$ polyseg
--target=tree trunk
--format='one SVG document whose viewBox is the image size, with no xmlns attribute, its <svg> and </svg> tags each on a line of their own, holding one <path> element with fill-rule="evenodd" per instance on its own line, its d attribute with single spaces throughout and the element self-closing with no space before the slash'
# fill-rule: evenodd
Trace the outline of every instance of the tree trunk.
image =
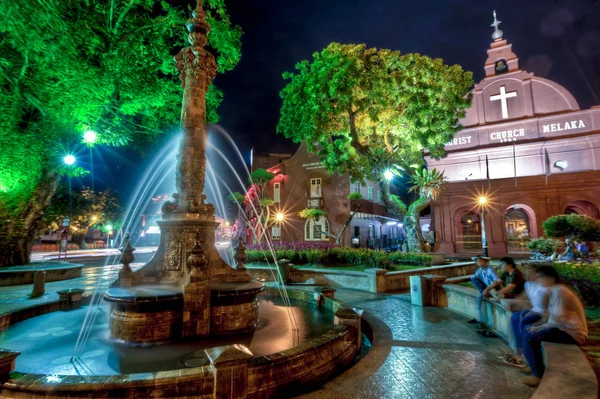
<svg viewBox="0 0 600 399">
<path fill-rule="evenodd" d="M 403 220 L 407 243 L 410 252 L 419 252 L 417 253 L 425 252 L 425 241 L 424 241 L 420 225 L 420 213 L 429 206 L 431 201 L 426 199 L 421 198 L 412 203 L 407 213 Z"/>
<path fill-rule="evenodd" d="M 38 184 L 34 190 L 29 200 L 20 214 L 12 217 L 6 228 L 8 237 L 15 237 L 2 243 L 3 248 L 0 258 L 0 266 L 24 265 L 30 263 L 32 246 L 42 217 L 44 212 L 48 206 L 52 197 L 55 193 L 59 182 L 59 174 L 55 171 L 44 170 Z"/>
<path fill-rule="evenodd" d="M 79 249 L 87 249 L 87 244 L 85 240 L 85 235 L 87 234 L 78 234 L 76 235 L 72 235 L 72 236 L 75 241 L 75 242 Z"/>
</svg>

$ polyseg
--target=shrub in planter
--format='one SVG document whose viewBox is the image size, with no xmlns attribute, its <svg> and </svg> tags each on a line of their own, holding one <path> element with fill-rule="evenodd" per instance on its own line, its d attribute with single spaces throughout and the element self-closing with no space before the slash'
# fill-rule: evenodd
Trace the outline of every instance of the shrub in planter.
<svg viewBox="0 0 600 399">
<path fill-rule="evenodd" d="M 561 242 L 556 239 L 540 237 L 541 238 L 534 239 L 528 242 L 526 245 L 531 251 L 536 251 L 546 255 L 554 253 L 561 244 Z"/>
<path fill-rule="evenodd" d="M 585 241 L 600 241 L 600 220 L 595 219 L 587 216 L 575 214 L 570 214 L 568 215 L 559 215 L 553 216 L 546 220 L 542 225 L 545 233 L 548 237 L 557 238 L 563 237 L 570 238 L 574 238 Z"/>
<path fill-rule="evenodd" d="M 556 263 L 553 265 L 559 273 L 562 282 L 574 290 L 588 306 L 600 306 L 600 263 L 596 262 L 591 264 L 583 263 Z"/>
</svg>

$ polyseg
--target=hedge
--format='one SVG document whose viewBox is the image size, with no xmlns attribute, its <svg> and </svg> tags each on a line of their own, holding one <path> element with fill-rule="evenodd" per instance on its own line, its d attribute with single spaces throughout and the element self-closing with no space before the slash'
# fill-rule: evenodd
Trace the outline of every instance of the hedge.
<svg viewBox="0 0 600 399">
<path fill-rule="evenodd" d="M 277 259 L 288 259 L 291 263 L 300 264 L 308 263 L 325 265 L 348 264 L 364 266 L 368 268 L 377 268 L 390 269 L 392 265 L 406 265 L 429 266 L 433 257 L 430 254 L 394 252 L 390 253 L 363 248 L 334 247 L 325 249 L 275 249 L 274 254 Z M 246 262 L 273 262 L 273 252 L 267 250 L 257 249 L 250 249 L 246 251 L 247 258 Z"/>
</svg>

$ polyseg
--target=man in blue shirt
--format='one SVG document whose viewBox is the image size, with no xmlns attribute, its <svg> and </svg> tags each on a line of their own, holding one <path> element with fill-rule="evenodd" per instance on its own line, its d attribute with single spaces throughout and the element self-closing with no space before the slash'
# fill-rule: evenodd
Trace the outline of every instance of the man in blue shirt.
<svg viewBox="0 0 600 399">
<path fill-rule="evenodd" d="M 481 307 L 483 299 L 495 294 L 496 292 L 495 288 L 501 285 L 502 281 L 498 276 L 495 270 L 489 266 L 489 262 L 490 258 L 480 256 L 472 259 L 477 262 L 478 269 L 471 278 L 472 283 L 476 286 L 480 293 L 478 302 L 479 320 L 472 320 L 469 322 L 479 322 L 477 327 L 481 328 L 485 327 Z"/>
</svg>

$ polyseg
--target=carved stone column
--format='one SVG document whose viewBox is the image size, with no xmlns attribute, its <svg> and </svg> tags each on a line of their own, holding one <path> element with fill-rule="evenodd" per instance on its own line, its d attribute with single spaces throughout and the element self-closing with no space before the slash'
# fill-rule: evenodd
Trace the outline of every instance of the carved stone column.
<svg viewBox="0 0 600 399">
<path fill-rule="evenodd" d="M 184 305 L 183 314 L 183 324 L 182 333 L 183 337 L 194 336 L 208 336 L 210 332 L 210 298 L 209 275 L 209 248 L 206 244 L 211 233 L 205 229 L 202 229 L 197 232 L 194 245 L 187 260 L 188 271 L 188 275 L 183 284 Z"/>
</svg>

